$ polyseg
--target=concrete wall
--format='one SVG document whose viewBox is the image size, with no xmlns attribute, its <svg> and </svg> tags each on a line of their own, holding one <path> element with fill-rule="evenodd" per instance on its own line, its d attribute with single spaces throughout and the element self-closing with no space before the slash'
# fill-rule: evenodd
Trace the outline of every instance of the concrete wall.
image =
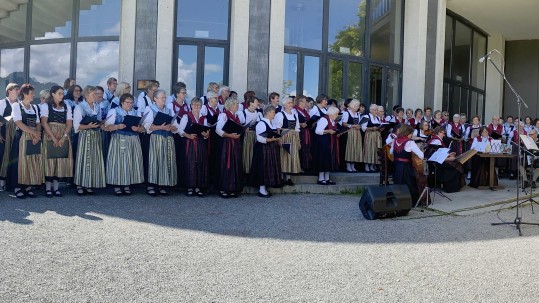
<svg viewBox="0 0 539 303">
<path fill-rule="evenodd" d="M 133 86 L 134 78 L 134 69 L 135 47 L 135 31 L 136 23 L 133 17 L 136 13 L 136 1 L 128 0 L 122 0 L 121 11 L 121 22 L 119 42 L 119 72 L 118 81 L 121 81 L 129 83 Z"/>
<path fill-rule="evenodd" d="M 229 72 L 229 86 L 239 93 L 241 95 L 247 90 L 248 60 L 248 43 L 247 43 L 249 36 L 249 0 L 232 0 L 231 5 L 231 19 L 235 22 L 231 22 L 230 37 L 230 49 Z"/>
<path fill-rule="evenodd" d="M 156 60 L 155 71 L 156 69 L 155 79 L 159 81 L 163 90 L 164 88 L 169 94 L 173 84 L 177 81 L 172 78 L 173 68 L 177 68 L 177 64 L 173 63 L 174 46 L 175 10 L 175 0 L 158 0 L 157 21 L 157 46 L 155 56 Z"/>
<path fill-rule="evenodd" d="M 156 79 L 156 57 L 157 35 L 158 23 L 157 25 L 158 7 L 157 1 L 153 0 L 136 0 L 136 15 L 135 40 L 134 73 L 134 83 L 133 90 L 136 90 L 136 84 L 138 80 L 145 80 Z"/>
<path fill-rule="evenodd" d="M 514 87 L 528 105 L 528 109 L 522 106 L 522 117 L 531 116 L 533 120 L 539 116 L 539 107 L 538 103 L 539 97 L 539 40 L 523 40 L 519 41 L 510 41 L 506 42 L 506 66 L 505 70 L 507 79 Z M 504 100 L 503 104 L 504 114 L 517 115 L 517 108 L 516 97 L 506 84 L 504 92 Z"/>
<path fill-rule="evenodd" d="M 251 90 L 255 91 L 256 95 L 265 99 L 268 93 L 269 67 L 270 30 L 270 24 L 271 12 L 271 1 L 265 0 L 251 0 L 249 6 L 250 11 L 249 18 L 249 35 L 248 48 L 247 87 Z M 235 69 L 232 65 L 230 69 Z"/>
<path fill-rule="evenodd" d="M 484 61 L 487 65 L 485 95 L 485 116 L 484 118 L 485 122 L 490 121 L 493 115 L 500 115 L 503 113 L 506 115 L 502 108 L 503 104 L 503 79 L 490 62 Z M 490 51 L 496 49 L 503 54 L 505 53 L 505 39 L 500 35 L 492 35 L 488 37 L 487 46 L 487 50 Z M 495 52 L 491 57 L 492 62 L 496 63 L 497 66 L 502 67 L 502 57 Z"/>
</svg>

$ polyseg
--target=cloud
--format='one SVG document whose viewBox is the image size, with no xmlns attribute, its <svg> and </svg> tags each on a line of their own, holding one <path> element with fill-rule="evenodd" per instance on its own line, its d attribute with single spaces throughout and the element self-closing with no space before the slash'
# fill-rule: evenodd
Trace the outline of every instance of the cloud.
<svg viewBox="0 0 539 303">
<path fill-rule="evenodd" d="M 104 30 L 103 35 L 110 36 L 118 36 L 120 33 L 121 24 L 119 20 L 115 25 L 111 27 Z"/>
<path fill-rule="evenodd" d="M 193 98 L 196 94 L 195 92 L 196 90 L 196 62 L 189 64 L 185 64 L 182 59 L 178 59 L 177 65 L 178 75 L 178 81 L 186 83 L 188 96 Z"/>
<path fill-rule="evenodd" d="M 1 51 L 0 62 L 0 77 L 4 78 L 8 76 L 14 72 L 24 72 L 24 48 L 18 48 L 16 49 L 5 49 Z"/>
<path fill-rule="evenodd" d="M 223 69 L 222 65 L 212 64 L 206 64 L 205 67 L 205 73 L 221 73 L 222 75 Z"/>
</svg>

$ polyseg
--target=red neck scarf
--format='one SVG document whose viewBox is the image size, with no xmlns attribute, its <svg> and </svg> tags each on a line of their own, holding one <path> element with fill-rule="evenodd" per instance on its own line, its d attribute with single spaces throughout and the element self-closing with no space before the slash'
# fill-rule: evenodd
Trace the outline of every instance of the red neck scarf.
<svg viewBox="0 0 539 303">
<path fill-rule="evenodd" d="M 216 107 L 215 111 L 209 104 L 206 104 L 206 106 L 209 112 L 211 112 L 212 117 L 213 116 L 215 115 L 219 115 L 220 113 L 219 107 Z"/>
<path fill-rule="evenodd" d="M 201 124 L 203 124 L 205 119 L 205 116 L 201 115 L 200 116 L 198 119 L 195 118 L 193 113 L 191 112 L 189 112 L 188 115 L 188 117 L 192 123 Z"/>
<path fill-rule="evenodd" d="M 445 148 L 445 145 L 442 139 L 438 136 L 433 134 L 430 139 L 427 143 L 428 144 L 432 144 L 433 141 L 438 140 L 442 143 L 441 144 L 440 146 L 441 146 Z"/>
<path fill-rule="evenodd" d="M 462 134 L 461 133 L 461 125 L 460 123 L 456 124 L 454 122 L 450 122 L 451 127 L 454 132 L 458 135 Z"/>
<path fill-rule="evenodd" d="M 398 153 L 403 152 L 406 142 L 408 142 L 410 139 L 406 136 L 402 136 L 395 139 L 394 142 L 393 150 Z"/>
<path fill-rule="evenodd" d="M 241 124 L 239 118 L 235 115 L 230 112 L 231 111 L 225 110 L 224 111 L 224 112 L 226 115 L 228 119 L 232 119 L 234 121 L 239 124 Z"/>
<path fill-rule="evenodd" d="M 173 103 L 173 110 L 175 114 L 179 112 L 179 115 L 177 115 L 181 117 L 189 112 L 189 108 L 187 104 L 185 103 L 182 105 L 178 104 L 175 100 Z"/>
<path fill-rule="evenodd" d="M 308 113 L 305 109 L 301 109 L 300 107 L 296 105 L 296 106 L 293 107 L 307 119 L 305 120 L 309 120 L 310 119 L 310 115 Z"/>
</svg>

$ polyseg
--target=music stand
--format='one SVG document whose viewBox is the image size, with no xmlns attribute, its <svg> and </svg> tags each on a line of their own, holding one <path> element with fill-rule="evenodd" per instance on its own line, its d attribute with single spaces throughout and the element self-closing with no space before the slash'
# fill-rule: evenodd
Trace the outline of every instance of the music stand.
<svg viewBox="0 0 539 303">
<path fill-rule="evenodd" d="M 533 199 L 533 188 L 532 184 L 535 182 L 533 179 L 531 184 L 530 185 L 530 189 L 529 194 L 526 189 L 523 182 L 523 192 L 528 195 L 527 199 L 522 202 L 523 203 L 530 202 L 531 207 L 532 211 L 532 214 L 534 214 L 534 204 L 535 204 L 539 205 L 539 202 Z M 531 169 L 532 179 L 533 177 L 535 168 L 533 167 L 533 163 L 536 157 L 534 153 L 530 151 L 525 148 L 525 149 L 522 150 L 524 153 L 525 158 L 527 153 L 529 157 L 530 156 L 534 158 L 533 159 L 530 164 L 529 166 L 524 166 L 526 174 L 528 172 L 527 169 L 529 168 Z"/>
<path fill-rule="evenodd" d="M 508 86 L 515 96 L 516 98 L 518 113 L 518 117 L 521 117 L 521 107 L 522 103 L 527 109 L 529 107 L 511 84 L 507 79 L 506 76 L 491 59 L 490 54 L 495 51 L 500 54 L 503 59 L 503 55 L 497 50 L 495 49 L 490 52 L 484 57 L 479 61 L 482 62 L 486 58 L 494 67 L 496 70 L 502 77 L 504 81 Z M 523 222 L 522 219 L 522 215 L 520 209 L 520 203 L 521 203 L 519 194 L 521 190 L 517 190 L 516 207 L 516 214 L 515 219 L 511 222 L 502 222 L 490 223 L 494 226 L 501 225 L 515 225 L 515 226 L 519 233 L 519 236 L 522 236 L 521 225 L 532 225 L 539 226 L 539 223 Z M 520 153 L 521 155 L 521 140 L 520 136 L 517 136 L 518 154 L 517 163 L 518 169 L 521 165 Z M 520 169 L 517 170 L 517 189 L 520 182 L 521 176 Z"/>
</svg>

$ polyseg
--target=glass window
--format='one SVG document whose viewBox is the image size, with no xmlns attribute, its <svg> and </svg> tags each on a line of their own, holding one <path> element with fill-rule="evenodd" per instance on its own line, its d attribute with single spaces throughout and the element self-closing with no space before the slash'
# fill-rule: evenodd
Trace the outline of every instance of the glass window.
<svg viewBox="0 0 539 303">
<path fill-rule="evenodd" d="M 448 78 L 450 77 L 451 67 L 451 62 L 452 54 L 451 50 L 453 35 L 453 20 L 451 17 L 447 16 L 445 30 L 445 41 L 444 62 L 444 78 Z"/>
<path fill-rule="evenodd" d="M 343 98 L 343 61 L 339 60 L 329 59 L 329 74 L 328 89 L 329 97 L 334 99 L 339 100 Z"/>
<path fill-rule="evenodd" d="M 487 62 L 479 63 L 478 59 L 482 57 L 487 51 L 486 49 L 487 43 L 486 37 L 479 34 L 475 32 L 474 35 L 473 44 L 472 67 L 472 86 L 482 89 L 486 88 L 485 87 L 485 70 Z"/>
<path fill-rule="evenodd" d="M 329 4 L 328 48 L 331 52 L 347 54 L 358 56 L 363 56 L 364 52 L 365 21 L 366 11 L 366 0 L 355 1 L 345 0 L 331 0 Z"/>
<path fill-rule="evenodd" d="M 178 0 L 177 11 L 177 36 L 181 37 L 228 40 L 229 0 Z"/>
<path fill-rule="evenodd" d="M 285 45 L 290 46 L 321 50 L 322 46 L 323 1 L 324 0 L 286 0 L 285 15 Z"/>
<path fill-rule="evenodd" d="M 370 40 L 371 46 L 370 53 L 371 59 L 378 61 L 399 64 L 401 56 L 401 43 L 402 21 L 402 15 L 403 5 L 402 1 L 396 0 L 372 0 L 370 7 L 371 26 L 370 27 Z"/>
<path fill-rule="evenodd" d="M 26 26 L 27 4 L 23 4 L 18 6 L 18 8 L 8 13 L 7 17 L 0 18 L 0 43 L 7 42 L 24 41 L 26 36 Z"/>
<path fill-rule="evenodd" d="M 69 77 L 70 61 L 70 43 L 60 43 L 56 44 L 34 45 L 30 46 L 30 68 L 29 72 L 30 78 L 30 83 L 35 87 L 36 93 L 44 89 L 50 89 L 51 86 L 56 84 L 63 85 L 64 80 Z"/>
<path fill-rule="evenodd" d="M 449 101 L 450 91 L 450 87 L 449 83 L 444 83 L 443 86 L 443 91 L 442 110 L 445 111 L 449 111 Z"/>
<path fill-rule="evenodd" d="M 478 105 L 477 100 L 478 102 L 478 96 L 477 92 L 471 92 L 470 107 L 470 111 L 468 119 L 471 122 L 473 116 L 478 115 L 480 116 L 480 118 L 481 120 L 481 116 L 478 111 L 477 112 Z M 481 121 L 483 125 L 484 123 L 485 125 L 485 121 Z"/>
<path fill-rule="evenodd" d="M 319 88 L 319 75 L 320 61 L 319 57 L 305 56 L 304 59 L 303 94 L 304 96 L 316 98 L 318 94 Z"/>
<path fill-rule="evenodd" d="M 297 94 L 297 54 L 285 53 L 284 57 L 283 80 L 283 95 L 288 96 Z"/>
<path fill-rule="evenodd" d="M 177 81 L 181 81 L 185 83 L 187 87 L 188 95 L 191 96 L 196 96 L 196 88 L 197 58 L 197 45 L 179 45 L 178 54 L 178 60 L 177 65 L 178 73 L 178 77 Z"/>
<path fill-rule="evenodd" d="M 382 99 L 382 79 L 383 81 L 382 72 L 383 72 L 382 67 L 378 66 L 375 66 L 371 65 L 370 70 L 370 98 L 367 103 L 375 103 L 381 105 Z"/>
<path fill-rule="evenodd" d="M 25 81 L 24 72 L 24 48 L 16 48 L 14 49 L 4 49 L 0 51 L 0 87 L 1 99 L 5 96 L 4 94 L 7 83 L 22 83 Z"/>
<path fill-rule="evenodd" d="M 398 70 L 388 69 L 387 74 L 386 93 L 386 97 L 385 108 L 389 110 L 395 105 L 399 104 L 399 76 L 400 74 Z"/>
<path fill-rule="evenodd" d="M 362 91 L 362 64 L 355 62 L 350 62 L 348 70 L 348 97 L 353 98 L 360 100 Z"/>
<path fill-rule="evenodd" d="M 224 48 L 220 47 L 205 47 L 204 76 L 204 88 L 211 82 L 219 83 L 220 85 L 224 83 Z"/>
<path fill-rule="evenodd" d="M 44 0 L 34 0 L 32 7 L 32 39 L 40 40 L 45 39 L 66 38 L 71 36 L 71 32 L 73 12 L 73 1 L 62 1 L 61 9 L 57 8 L 51 8 L 50 1 Z"/>
<path fill-rule="evenodd" d="M 116 0 L 103 0 L 98 2 L 102 4 L 94 4 L 90 5 L 91 2 L 82 0 L 80 1 L 79 22 L 79 36 L 119 36 L 120 30 L 120 1 Z"/>
<path fill-rule="evenodd" d="M 118 78 L 119 56 L 119 43 L 115 41 L 110 42 L 79 42 L 77 45 L 77 58 L 76 75 L 77 83 L 82 86 L 91 85 L 99 85 L 106 88 L 106 82 L 108 78 L 113 77 Z"/>
<path fill-rule="evenodd" d="M 470 52 L 472 36 L 472 32 L 471 28 L 466 26 L 462 23 L 457 21 L 455 29 L 455 40 L 452 69 L 453 79 L 467 84 L 469 83 L 470 61 Z"/>
</svg>

